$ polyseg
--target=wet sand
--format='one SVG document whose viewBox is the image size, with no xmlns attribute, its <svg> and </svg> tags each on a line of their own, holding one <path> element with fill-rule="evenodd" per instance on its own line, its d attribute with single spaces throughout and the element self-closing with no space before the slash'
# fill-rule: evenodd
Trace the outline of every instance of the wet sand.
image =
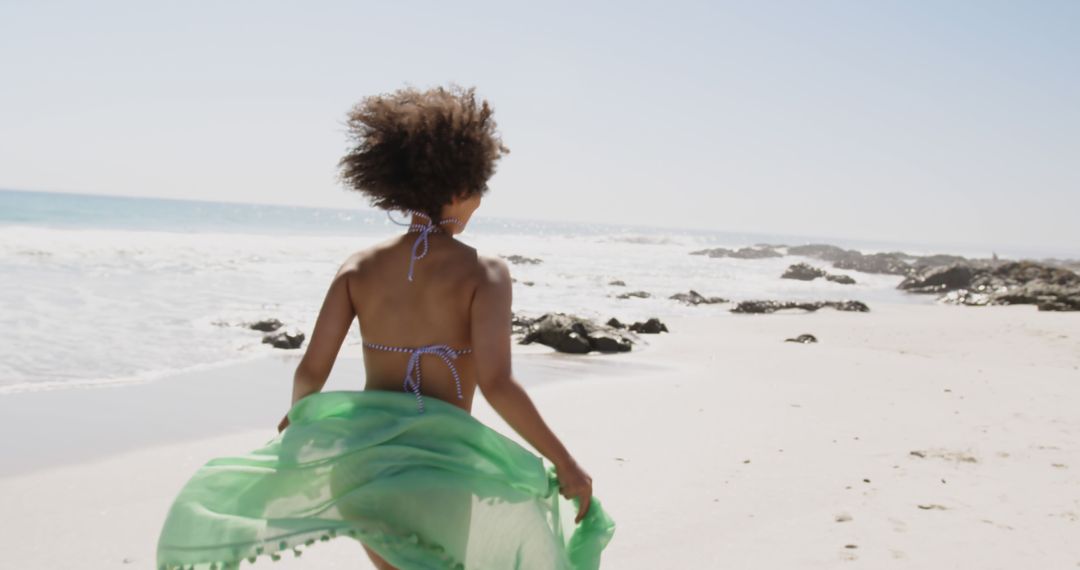
<svg viewBox="0 0 1080 570">
<path fill-rule="evenodd" d="M 608 568 L 976 568 L 1077 567 L 1080 558 L 1080 378 L 1080 320 L 1075 313 L 1040 313 L 1030 306 L 980 308 L 874 304 L 871 313 L 821 312 L 665 319 L 673 333 L 646 337 L 650 344 L 629 354 L 579 357 L 549 353 L 542 347 L 520 347 L 514 369 L 551 425 L 594 478 L 595 492 L 619 525 L 602 564 Z M 152 568 L 157 534 L 174 493 L 210 457 L 246 451 L 270 439 L 287 403 L 295 354 L 225 367 L 138 386 L 9 395 L 0 398 L 0 424 L 6 436 L 0 450 L 0 500 L 6 561 L 19 568 Z M 341 538 L 311 549 L 298 559 L 262 560 L 254 566 L 282 568 L 371 568 L 358 544 Z M 363 363 L 351 355 L 339 362 L 326 390 L 359 387 Z M 479 419 L 522 442 L 480 397 L 473 410 Z M 782 341 L 805 332 L 821 342 L 804 345 Z"/>
</svg>

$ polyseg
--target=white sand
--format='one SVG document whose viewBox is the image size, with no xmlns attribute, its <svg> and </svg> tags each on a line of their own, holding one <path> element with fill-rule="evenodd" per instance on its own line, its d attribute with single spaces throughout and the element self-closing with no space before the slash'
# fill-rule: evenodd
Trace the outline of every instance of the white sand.
<svg viewBox="0 0 1080 570">
<path fill-rule="evenodd" d="M 628 355 L 575 357 L 537 354 L 531 348 L 514 362 L 546 418 L 594 478 L 595 492 L 617 523 L 616 535 L 605 553 L 604 567 L 617 569 L 724 568 L 1072 568 L 1080 563 L 1080 313 L 1039 313 L 1032 307 L 876 306 L 870 314 L 831 312 L 689 318 L 668 321 L 673 333 L 649 338 L 652 345 Z M 77 391 L 0 400 L 0 426 L 7 441 L 0 449 L 0 526 L 6 568 L 151 568 L 157 534 L 173 495 L 197 467 L 211 457 L 245 451 L 269 439 L 288 399 L 288 358 L 229 369 L 230 379 L 203 373 L 202 384 L 189 378 L 145 387 Z M 340 538 L 272 568 L 370 569 L 357 543 Z M 50 423 L 33 421 L 48 403 L 66 420 L 65 433 L 41 432 Z M 355 379 L 360 363 L 346 358 L 326 389 L 347 389 L 340 375 Z M 144 409 L 142 426 L 115 422 L 116 405 Z M 480 398 L 475 415 L 520 441 Z M 807 331 L 822 342 L 805 346 L 781 340 Z M 527 375 L 563 377 L 561 382 L 532 383 Z M 243 398 L 244 382 L 260 385 L 261 393 Z M 39 449 L 11 444 L 30 437 Z M 187 429 L 176 428 L 178 417 L 191 419 Z M 211 389 L 230 395 L 213 400 Z M 228 409 L 252 408 L 229 417 Z M 34 471 L 19 467 L 26 456 Z"/>
</svg>

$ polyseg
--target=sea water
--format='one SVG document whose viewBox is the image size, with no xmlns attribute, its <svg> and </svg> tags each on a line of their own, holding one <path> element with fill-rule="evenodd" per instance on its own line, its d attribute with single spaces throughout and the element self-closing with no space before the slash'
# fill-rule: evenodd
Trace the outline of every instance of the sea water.
<svg viewBox="0 0 1080 570">
<path fill-rule="evenodd" d="M 0 326 L 7 333 L 0 343 L 0 393 L 141 381 L 180 370 L 261 356 L 276 350 L 262 344 L 259 334 L 236 324 L 268 317 L 276 318 L 309 334 L 327 287 L 342 261 L 355 251 L 404 231 L 382 212 L 368 208 L 328 209 L 32 192 L 0 191 Z M 690 290 L 729 299 L 862 300 L 872 307 L 875 302 L 933 302 L 895 289 L 900 277 L 849 272 L 858 284 L 842 285 L 821 279 L 807 282 L 778 278 L 789 264 L 805 260 L 827 269 L 827 263 L 790 256 L 757 260 L 710 258 L 689 253 L 709 246 L 735 248 L 760 243 L 798 244 L 823 241 L 817 238 L 599 224 L 562 223 L 486 218 L 481 208 L 460 238 L 487 255 L 518 255 L 542 259 L 541 263 L 513 265 L 515 313 L 534 316 L 556 310 L 627 322 L 655 316 L 729 314 L 730 304 L 685 306 L 667 297 Z M 895 244 L 872 244 L 832 239 L 827 242 L 867 251 L 898 249 Z M 650 298 L 617 299 L 617 293 L 646 290 Z M 355 325 L 346 343 L 360 343 Z M 910 253 L 937 253 L 908 247 Z M 609 284 L 616 279 L 626 282 L 626 287 Z"/>
</svg>

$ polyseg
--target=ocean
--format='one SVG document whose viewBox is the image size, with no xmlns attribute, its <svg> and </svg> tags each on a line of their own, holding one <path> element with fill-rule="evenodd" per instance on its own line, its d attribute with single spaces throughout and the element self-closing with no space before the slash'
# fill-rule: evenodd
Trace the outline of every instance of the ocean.
<svg viewBox="0 0 1080 570">
<path fill-rule="evenodd" d="M 272 316 L 309 333 L 327 286 L 342 261 L 354 251 L 403 231 L 381 211 L 368 208 L 332 209 L 0 190 L 0 325 L 9 335 L 0 345 L 0 394 L 146 381 L 183 370 L 259 357 L 274 351 L 253 332 L 230 324 Z M 625 321 L 689 314 L 728 315 L 729 305 L 684 306 L 666 297 L 689 289 L 730 299 L 856 299 L 868 302 L 933 303 L 932 299 L 895 290 L 900 277 L 849 272 L 858 280 L 854 286 L 822 281 L 805 282 L 778 278 L 787 266 L 803 259 L 793 257 L 747 260 L 688 255 L 692 251 L 709 247 L 739 247 L 760 243 L 831 243 L 868 252 L 900 250 L 904 245 L 805 237 L 601 224 L 561 223 L 484 217 L 482 207 L 459 238 L 488 255 L 519 255 L 543 259 L 542 264 L 510 266 L 515 279 L 514 312 L 533 316 L 554 310 Z M 616 293 L 637 290 L 649 291 L 651 298 L 616 299 Z M 985 256 L 988 252 L 934 251 L 906 246 L 908 253 L 954 253 Z M 360 343 L 355 326 L 346 344 Z M 627 287 L 608 285 L 622 279 Z"/>
</svg>

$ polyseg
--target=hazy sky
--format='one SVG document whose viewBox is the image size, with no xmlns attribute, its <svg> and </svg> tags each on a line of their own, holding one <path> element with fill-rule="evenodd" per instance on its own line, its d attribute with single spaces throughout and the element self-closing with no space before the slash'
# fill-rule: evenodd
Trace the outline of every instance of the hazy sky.
<svg viewBox="0 0 1080 570">
<path fill-rule="evenodd" d="M 1080 241 L 1080 1 L 917 1 L 556 2 L 65 2 L 0 0 L 0 187 L 323 206 L 362 206 L 366 202 L 336 185 L 336 162 L 345 149 L 343 115 L 360 97 L 404 86 L 473 85 L 491 102 L 510 154 L 502 161 L 481 212 L 506 217 L 619 222 L 891 240 L 1063 247 Z"/>
</svg>

